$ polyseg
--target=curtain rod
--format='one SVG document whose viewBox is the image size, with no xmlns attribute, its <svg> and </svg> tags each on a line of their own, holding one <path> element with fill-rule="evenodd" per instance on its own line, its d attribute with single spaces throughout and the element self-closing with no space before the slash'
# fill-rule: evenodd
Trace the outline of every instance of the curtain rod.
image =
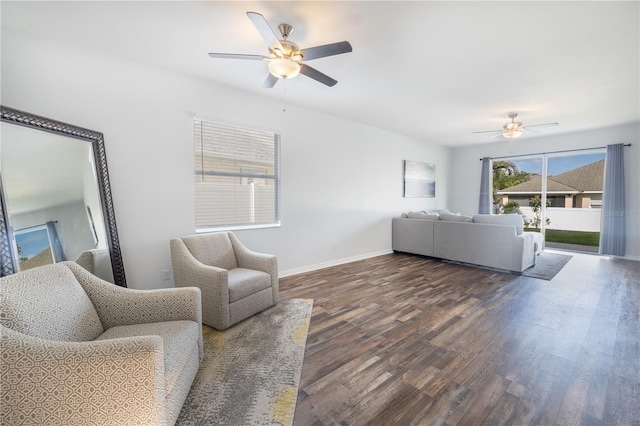
<svg viewBox="0 0 640 426">
<path fill-rule="evenodd" d="M 45 226 L 47 226 L 47 223 L 51 222 L 55 224 L 56 223 L 58 223 L 57 219 L 56 221 L 49 221 L 45 223 L 36 225 L 29 226 L 19 229 L 18 229 L 13 232 L 18 232 L 34 228 Z"/>
<path fill-rule="evenodd" d="M 523 154 L 507 156 L 493 157 L 489 157 L 491 160 L 498 159 L 512 158 L 515 157 L 535 155 L 540 155 L 560 153 L 574 152 L 601 149 L 606 149 L 606 145 L 601 147 L 597 147 L 578 149 L 566 150 L 547 152 L 543 152 L 527 154 Z M 623 144 L 624 147 L 630 147 L 632 143 Z M 480 157 L 480 161 L 484 160 Z"/>
</svg>

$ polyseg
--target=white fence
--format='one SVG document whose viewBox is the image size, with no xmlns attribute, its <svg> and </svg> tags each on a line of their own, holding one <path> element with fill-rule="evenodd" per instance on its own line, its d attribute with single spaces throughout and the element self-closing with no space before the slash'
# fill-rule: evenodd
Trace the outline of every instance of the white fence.
<svg viewBox="0 0 640 426">
<path fill-rule="evenodd" d="M 546 215 L 551 221 L 550 225 L 545 226 L 549 229 L 566 230 L 592 232 L 600 232 L 601 214 L 601 209 L 585 208 L 568 208 L 548 207 L 546 210 Z M 532 220 L 535 216 L 530 207 L 519 207 L 526 220 Z"/>
</svg>

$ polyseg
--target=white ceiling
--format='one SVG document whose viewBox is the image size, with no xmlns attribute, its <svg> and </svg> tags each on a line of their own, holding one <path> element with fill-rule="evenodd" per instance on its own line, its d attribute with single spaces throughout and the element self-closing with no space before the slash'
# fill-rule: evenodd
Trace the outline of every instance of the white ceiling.
<svg viewBox="0 0 640 426">
<path fill-rule="evenodd" d="M 453 1 L 283 2 L 146 1 L 138 2 L 2 2 L 2 26 L 202 78 L 256 94 L 283 100 L 282 81 L 273 89 L 261 88 L 267 73 L 267 62 L 211 59 L 207 52 L 267 54 L 266 44 L 245 14 L 246 10 L 262 13 L 274 29 L 283 21 L 294 26 L 292 38 L 302 48 L 347 40 L 353 45 L 353 53 L 310 61 L 310 65 L 340 81 L 331 89 L 303 76 L 287 81 L 287 102 L 449 146 L 469 145 L 495 141 L 490 134 L 474 135 L 472 131 L 502 128 L 510 111 L 517 111 L 525 125 L 559 121 L 561 126 L 541 129 L 543 135 L 577 131 L 635 121 L 640 117 L 640 91 L 639 2 L 522 1 L 518 2 Z M 519 140 L 537 136 L 531 132 Z"/>
</svg>

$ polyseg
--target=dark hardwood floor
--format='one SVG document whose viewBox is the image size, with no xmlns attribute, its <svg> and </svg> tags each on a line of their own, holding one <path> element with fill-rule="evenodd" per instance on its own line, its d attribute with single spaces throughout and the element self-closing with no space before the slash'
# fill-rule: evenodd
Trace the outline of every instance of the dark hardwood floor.
<svg viewBox="0 0 640 426">
<path fill-rule="evenodd" d="M 315 299 L 308 337 L 294 425 L 418 424 L 423 425 L 640 425 L 640 262 L 577 254 L 551 282 L 442 262 L 419 256 L 392 254 L 280 279 L 281 297 Z"/>
</svg>

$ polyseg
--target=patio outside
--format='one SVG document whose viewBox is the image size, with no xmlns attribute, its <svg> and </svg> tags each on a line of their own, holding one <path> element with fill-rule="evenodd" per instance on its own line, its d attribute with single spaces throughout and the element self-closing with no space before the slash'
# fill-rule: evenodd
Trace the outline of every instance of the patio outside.
<svg viewBox="0 0 640 426">
<path fill-rule="evenodd" d="M 522 214 L 527 230 L 542 232 L 545 236 L 545 247 L 574 251 L 598 253 L 599 245 L 604 169 L 604 153 L 567 156 L 493 162 L 494 205 L 495 213 L 510 214 Z M 542 163 L 547 160 L 547 177 L 542 176 Z M 542 206 L 543 186 L 547 186 L 544 210 Z"/>
</svg>

